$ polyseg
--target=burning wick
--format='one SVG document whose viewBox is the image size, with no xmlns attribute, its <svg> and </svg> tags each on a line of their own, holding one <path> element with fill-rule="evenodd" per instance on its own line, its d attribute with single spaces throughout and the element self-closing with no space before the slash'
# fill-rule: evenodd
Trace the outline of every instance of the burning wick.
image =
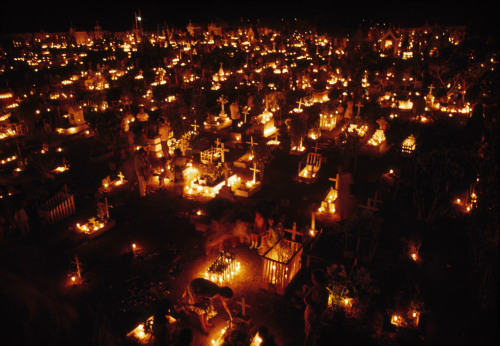
<svg viewBox="0 0 500 346">
<path fill-rule="evenodd" d="M 389 173 L 392 174 L 394 173 L 393 169 L 390 169 Z"/>
<path fill-rule="evenodd" d="M 417 259 L 417 254 L 413 253 L 412 252 L 411 256 L 414 261 L 418 260 Z"/>
<path fill-rule="evenodd" d="M 71 279 L 74 284 L 76 281 L 76 277 L 74 276 L 72 276 Z"/>
</svg>

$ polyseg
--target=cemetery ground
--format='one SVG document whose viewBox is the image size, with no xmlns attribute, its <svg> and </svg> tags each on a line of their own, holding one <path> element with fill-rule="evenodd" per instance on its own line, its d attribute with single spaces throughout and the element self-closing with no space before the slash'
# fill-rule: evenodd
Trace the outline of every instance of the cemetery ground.
<svg viewBox="0 0 500 346">
<path fill-rule="evenodd" d="M 95 192 L 101 178 L 111 173 L 107 162 L 92 164 L 86 159 L 95 144 L 90 140 L 76 137 L 67 143 L 71 174 L 65 182 L 76 195 L 77 214 L 52 227 L 35 227 L 25 239 L 14 233 L 3 238 L 0 250 L 3 276 L 12 283 L 11 290 L 2 295 L 6 308 L 3 317 L 7 344 L 17 344 L 71 339 L 76 344 L 134 344 L 124 336 L 153 313 L 159 299 L 168 298 L 175 303 L 191 279 L 201 276 L 215 258 L 216 253 L 205 254 L 205 233 L 196 230 L 188 217 L 200 206 L 200 202 L 176 199 L 171 191 L 160 191 L 141 199 L 137 187 L 110 198 L 110 215 L 117 225 L 97 238 L 87 239 L 75 232 L 74 225 L 95 215 Z M 383 222 L 379 243 L 372 262 L 359 264 L 369 269 L 380 292 L 365 300 L 364 316 L 352 320 L 340 314 L 324 327 L 326 344 L 468 344 L 471 330 L 495 330 L 487 324 L 498 319 L 486 317 L 475 326 L 467 326 L 474 305 L 468 305 L 471 287 L 462 253 L 467 249 L 463 230 L 468 226 L 458 219 L 442 221 L 430 229 L 414 221 L 411 211 L 411 196 L 403 183 L 393 201 L 388 201 L 380 211 Z M 334 263 L 345 264 L 348 271 L 354 262 L 342 256 L 343 245 L 340 222 L 329 225 L 318 223 L 316 228 L 323 229 L 317 249 L 326 251 L 307 268 L 305 258 L 301 270 L 284 297 L 261 289 L 262 260 L 257 252 L 248 249 L 248 244 L 237 244 L 231 248 L 243 269 L 230 285 L 235 295 L 229 305 L 235 317 L 242 309 L 236 302 L 244 297 L 253 330 L 265 324 L 279 345 L 301 345 L 304 337 L 303 308 L 294 297 L 294 292 L 304 284 L 310 284 L 309 273 L 312 268 Z M 224 203 L 217 199 L 209 202 L 215 207 L 231 210 L 237 208 L 245 220 L 251 223 L 256 205 L 278 206 L 281 211 L 305 228 L 310 221 L 311 203 L 318 205 L 329 187 L 328 178 L 336 173 L 337 156 L 329 157 L 316 184 L 301 184 L 294 180 L 300 158 L 279 150 L 267 171 L 262 190 L 250 198 Z M 416 287 L 425 302 L 425 310 L 417 333 L 391 327 L 387 311 L 398 288 Z M 356 178 L 358 204 L 364 204 L 367 197 L 372 196 L 378 177 L 390 168 L 399 169 L 403 181 L 405 162 L 390 150 L 386 156 L 379 158 L 363 155 L 359 157 Z M 179 315 L 181 323 L 194 331 L 193 345 L 208 345 L 226 323 L 225 311 L 217 304 L 218 314 L 214 320 L 216 325 L 208 337 L 201 334 L 196 316 Z M 421 265 L 402 259 L 401 238 L 416 230 L 421 232 L 425 246 L 420 250 L 424 261 Z M 81 264 L 84 283 L 74 287 L 68 284 L 68 274 L 74 272 L 76 254 Z M 126 163 L 117 156 L 112 161 L 127 173 Z M 134 257 L 131 247 L 132 242 L 140 249 Z M 27 311 L 19 307 L 27 305 Z"/>
</svg>

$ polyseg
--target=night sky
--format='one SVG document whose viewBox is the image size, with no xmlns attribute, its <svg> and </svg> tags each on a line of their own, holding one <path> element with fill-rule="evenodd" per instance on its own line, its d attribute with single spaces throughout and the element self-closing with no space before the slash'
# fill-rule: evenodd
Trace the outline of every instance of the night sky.
<svg viewBox="0 0 500 346">
<path fill-rule="evenodd" d="M 92 30 L 97 20 L 104 30 L 117 31 L 130 30 L 134 22 L 134 11 L 141 10 L 144 28 L 154 30 L 158 24 L 164 23 L 185 28 L 190 19 L 194 22 L 204 22 L 222 20 L 231 21 L 273 18 L 288 20 L 293 19 L 308 19 L 321 27 L 351 26 L 378 20 L 402 25 L 415 26 L 438 23 L 449 25 L 467 25 L 473 22 L 483 25 L 494 24 L 500 9 L 498 2 L 481 0 L 475 1 L 439 1 L 353 0 L 347 1 L 329 0 L 310 0 L 299 3 L 291 1 L 265 1 L 261 0 L 249 1 L 192 1 L 180 0 L 176 2 L 163 0 L 160 4 L 148 2 L 110 2 L 89 0 L 91 1 L 54 1 L 33 3 L 20 1 L 2 1 L 1 10 L 1 33 L 37 32 L 41 31 L 52 32 L 68 31 L 71 23 L 78 30 Z"/>
</svg>

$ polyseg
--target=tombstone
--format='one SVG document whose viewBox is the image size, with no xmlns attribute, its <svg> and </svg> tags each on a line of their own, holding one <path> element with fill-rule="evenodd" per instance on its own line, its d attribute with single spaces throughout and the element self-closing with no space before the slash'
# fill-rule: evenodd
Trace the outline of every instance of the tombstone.
<svg viewBox="0 0 500 346">
<path fill-rule="evenodd" d="M 230 109 L 231 118 L 234 122 L 235 121 L 240 119 L 240 115 L 239 106 L 237 101 L 236 101 L 232 103 L 231 102 Z"/>
</svg>

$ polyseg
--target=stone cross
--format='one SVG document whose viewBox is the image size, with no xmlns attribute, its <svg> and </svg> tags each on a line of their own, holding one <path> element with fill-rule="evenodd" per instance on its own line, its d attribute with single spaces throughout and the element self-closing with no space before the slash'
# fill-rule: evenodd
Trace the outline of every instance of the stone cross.
<svg viewBox="0 0 500 346">
<path fill-rule="evenodd" d="M 360 102 L 359 101 L 356 105 L 357 109 L 357 116 L 361 115 L 360 114 L 360 110 L 363 106 L 364 105 Z"/>
<path fill-rule="evenodd" d="M 253 166 L 254 167 L 249 169 L 253 171 L 253 181 L 255 184 L 256 180 L 256 172 L 260 172 L 261 171 L 256 168 L 256 163 L 254 160 Z"/>
<path fill-rule="evenodd" d="M 245 297 L 243 297 L 242 296 L 241 301 L 237 301 L 238 304 L 241 305 L 242 309 L 242 316 L 244 317 L 246 313 L 246 308 L 250 308 L 252 306 L 245 304 Z"/>
<path fill-rule="evenodd" d="M 221 104 L 221 113 L 219 115 L 223 117 L 223 116 L 227 115 L 226 114 L 224 110 L 224 105 L 228 102 L 224 97 L 222 94 L 217 101 L 218 102 Z"/>
</svg>

